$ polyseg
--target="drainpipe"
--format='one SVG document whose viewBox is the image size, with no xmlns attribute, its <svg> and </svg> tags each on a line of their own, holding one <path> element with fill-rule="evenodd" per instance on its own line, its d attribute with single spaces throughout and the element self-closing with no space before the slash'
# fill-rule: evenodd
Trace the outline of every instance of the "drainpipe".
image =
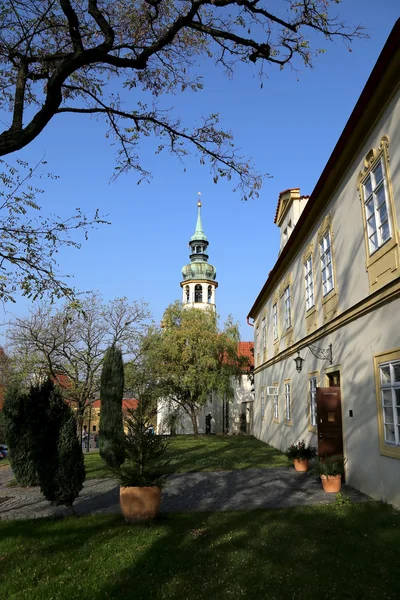
<svg viewBox="0 0 400 600">
<path fill-rule="evenodd" d="M 250 318 L 251 317 L 247 316 L 247 324 L 252 327 L 254 327 L 254 323 L 250 323 Z"/>
</svg>

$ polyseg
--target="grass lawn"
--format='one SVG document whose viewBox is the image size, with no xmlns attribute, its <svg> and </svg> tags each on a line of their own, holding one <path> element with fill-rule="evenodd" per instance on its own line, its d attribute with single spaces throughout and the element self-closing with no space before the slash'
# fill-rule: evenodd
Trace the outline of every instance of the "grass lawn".
<svg viewBox="0 0 400 600">
<path fill-rule="evenodd" d="M 175 473 L 256 468 L 263 468 L 287 466 L 291 464 L 284 454 L 272 447 L 261 442 L 252 436 L 200 435 L 183 435 L 172 438 L 166 457 L 171 462 L 164 468 L 165 473 Z M 101 459 L 98 453 L 85 454 L 85 462 L 88 479 L 108 477 L 110 474 L 106 466 Z"/>
<path fill-rule="evenodd" d="M 50 520 L 0 522 L 0 597 L 9 600 L 74 600 L 135 599 L 224 600 L 240 598 L 276 600 L 350 600 L 399 599 L 399 580 L 400 514 L 387 505 L 373 502 L 343 506 L 323 505 L 298 509 L 229 513 L 170 515 L 148 525 L 134 526 L 126 524 L 121 517 L 109 515 Z"/>
</svg>

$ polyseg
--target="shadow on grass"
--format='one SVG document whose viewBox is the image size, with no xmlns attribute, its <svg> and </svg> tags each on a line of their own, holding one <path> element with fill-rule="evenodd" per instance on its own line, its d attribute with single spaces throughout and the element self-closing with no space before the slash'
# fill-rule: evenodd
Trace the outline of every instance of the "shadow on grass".
<svg viewBox="0 0 400 600">
<path fill-rule="evenodd" d="M 229 470 L 255 468 L 266 468 L 286 466 L 290 464 L 286 456 L 276 449 L 263 443 L 251 436 L 203 436 L 180 436 L 173 438 L 166 457 L 170 462 L 165 469 L 165 473 L 175 473 L 217 470 Z"/>
<path fill-rule="evenodd" d="M 4 597 L 36 600 L 82 598 L 86 600 L 172 598 L 204 600 L 219 598 L 311 599 L 316 598 L 375 600 L 379 598 L 394 600 L 398 598 L 398 550 L 400 542 L 400 515 L 389 506 L 375 502 L 341 507 L 321 505 L 299 509 L 237 513 L 205 513 L 165 516 L 147 525 L 127 526 L 120 517 L 109 516 L 68 519 L 58 522 L 45 520 L 37 521 L 0 523 L 0 584 Z"/>
<path fill-rule="evenodd" d="M 192 472 L 245 469 L 254 468 L 270 468 L 287 466 L 291 464 L 283 453 L 251 436 L 203 435 L 184 435 L 171 438 L 169 448 L 165 455 L 165 459 L 170 462 L 161 470 L 165 474 Z M 100 457 L 99 453 L 85 455 L 85 462 L 87 479 L 112 477 L 112 474 Z"/>
</svg>

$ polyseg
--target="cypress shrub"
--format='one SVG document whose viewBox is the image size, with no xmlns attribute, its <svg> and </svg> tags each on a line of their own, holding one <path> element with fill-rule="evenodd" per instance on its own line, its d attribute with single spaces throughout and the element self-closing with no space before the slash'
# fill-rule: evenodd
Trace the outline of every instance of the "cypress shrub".
<svg viewBox="0 0 400 600">
<path fill-rule="evenodd" d="M 100 390 L 100 398 L 101 404 L 100 413 L 99 438 L 100 456 L 111 469 L 118 469 L 123 462 L 125 457 L 124 446 L 124 436 L 122 412 L 122 402 L 124 386 L 124 368 L 121 351 L 114 345 L 107 350 L 105 356 L 101 375 Z"/>
<path fill-rule="evenodd" d="M 3 410 L 0 410 L 0 443 L 4 443 L 5 441 L 5 419 Z"/>
<path fill-rule="evenodd" d="M 44 384 L 31 388 L 30 395 L 32 404 L 36 407 L 35 416 L 31 421 L 33 452 L 38 473 L 41 490 L 46 499 L 56 504 L 64 504 L 70 508 L 82 488 L 85 477 L 85 473 L 82 450 L 77 434 L 75 417 L 71 409 L 64 400 L 61 392 L 49 379 Z"/>
<path fill-rule="evenodd" d="M 77 434 L 76 421 L 75 416 L 70 409 L 68 409 L 69 415 L 65 414 L 59 433 L 57 448 L 58 467 L 54 479 L 49 487 L 51 488 L 52 495 L 57 503 L 62 504 L 68 507 L 73 511 L 73 503 L 76 498 L 83 487 L 83 483 L 85 479 L 85 471 L 83 455 Z"/>
<path fill-rule="evenodd" d="M 21 486 L 28 486 L 39 485 L 38 476 L 33 449 L 33 445 L 31 424 L 34 412 L 30 399 L 30 395 L 22 390 L 15 382 L 6 391 L 4 407 L 5 427 L 5 432 L 6 442 L 8 446 L 10 463 L 16 480 Z"/>
</svg>

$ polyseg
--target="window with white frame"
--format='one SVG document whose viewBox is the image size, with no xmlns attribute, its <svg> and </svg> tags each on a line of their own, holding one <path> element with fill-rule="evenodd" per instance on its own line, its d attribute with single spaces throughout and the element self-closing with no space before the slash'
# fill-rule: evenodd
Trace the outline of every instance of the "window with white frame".
<svg viewBox="0 0 400 600">
<path fill-rule="evenodd" d="M 274 394 L 273 399 L 273 404 L 274 418 L 278 420 L 279 418 L 279 401 L 278 394 Z"/>
<path fill-rule="evenodd" d="M 291 421 L 291 384 L 289 383 L 285 383 L 285 413 L 286 421 Z"/>
<path fill-rule="evenodd" d="M 366 220 L 369 251 L 371 255 L 391 238 L 388 194 L 384 160 L 382 156 L 374 167 L 370 171 L 362 184 L 365 215 Z"/>
<path fill-rule="evenodd" d="M 285 326 L 288 330 L 291 326 L 291 294 L 290 285 L 289 285 L 285 288 L 284 293 L 284 306 L 285 322 Z"/>
<path fill-rule="evenodd" d="M 317 378 L 314 376 L 309 378 L 309 410 L 310 426 L 315 427 L 317 426 L 317 411 L 316 398 Z"/>
<path fill-rule="evenodd" d="M 260 353 L 260 335 L 259 326 L 257 326 L 256 331 L 256 354 L 259 355 Z"/>
<path fill-rule="evenodd" d="M 263 388 L 261 391 L 261 418 L 263 419 L 265 415 L 265 392 Z"/>
<path fill-rule="evenodd" d="M 262 320 L 262 347 L 263 351 L 265 351 L 267 346 L 267 338 L 266 323 L 266 319 L 265 316 Z"/>
<path fill-rule="evenodd" d="M 278 338 L 278 314 L 277 303 L 275 303 L 272 308 L 272 312 L 273 330 L 273 339 L 275 342 Z"/>
<path fill-rule="evenodd" d="M 306 301 L 306 312 L 315 305 L 314 294 L 314 288 L 313 267 L 312 256 L 310 255 L 304 264 L 305 276 Z"/>
<path fill-rule="evenodd" d="M 400 446 L 400 361 L 392 361 L 378 365 L 379 366 L 381 397 L 381 402 L 383 414 L 383 419 L 384 439 L 386 444 Z"/>
<path fill-rule="evenodd" d="M 323 296 L 327 295 L 334 287 L 334 280 L 332 259 L 331 242 L 331 233 L 329 228 L 323 236 L 320 242 L 321 270 L 322 276 Z"/>
</svg>

